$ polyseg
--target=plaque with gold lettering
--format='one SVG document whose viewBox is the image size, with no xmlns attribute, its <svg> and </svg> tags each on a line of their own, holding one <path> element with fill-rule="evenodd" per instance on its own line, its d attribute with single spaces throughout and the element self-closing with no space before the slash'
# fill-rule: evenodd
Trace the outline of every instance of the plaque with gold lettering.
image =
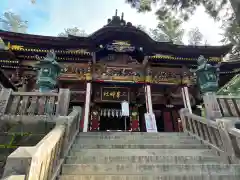
<svg viewBox="0 0 240 180">
<path fill-rule="evenodd" d="M 105 87 L 101 88 L 101 100 L 103 101 L 116 102 L 129 101 L 129 89 L 124 87 Z"/>
</svg>

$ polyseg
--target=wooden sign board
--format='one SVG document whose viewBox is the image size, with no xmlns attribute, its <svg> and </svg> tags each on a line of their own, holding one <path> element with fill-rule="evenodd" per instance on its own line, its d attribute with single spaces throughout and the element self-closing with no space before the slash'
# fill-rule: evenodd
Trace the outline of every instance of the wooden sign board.
<svg viewBox="0 0 240 180">
<path fill-rule="evenodd" d="M 116 102 L 128 101 L 129 103 L 129 88 L 121 87 L 102 87 L 101 90 L 101 101 Z"/>
</svg>

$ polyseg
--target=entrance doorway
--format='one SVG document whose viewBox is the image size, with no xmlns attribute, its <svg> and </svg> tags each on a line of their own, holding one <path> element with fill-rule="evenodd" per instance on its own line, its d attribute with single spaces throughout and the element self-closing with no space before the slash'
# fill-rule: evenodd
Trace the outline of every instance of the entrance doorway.
<svg viewBox="0 0 240 180">
<path fill-rule="evenodd" d="M 176 132 L 180 131 L 178 122 L 179 116 L 178 110 L 179 111 L 181 107 L 175 107 L 169 108 L 163 105 L 155 105 L 153 106 L 154 110 L 153 110 L 155 115 L 157 128 L 158 132 Z"/>
<path fill-rule="evenodd" d="M 102 104 L 98 104 L 99 110 L 99 130 L 102 131 L 123 131 L 127 130 L 127 131 L 131 129 L 130 118 L 128 117 L 123 117 L 122 115 L 121 108 L 121 104 L 119 103 L 100 103 Z"/>
<path fill-rule="evenodd" d="M 99 126 L 100 131 L 123 131 L 127 130 L 126 131 L 130 130 L 130 118 L 128 117 L 118 116 L 120 117 L 112 116 L 101 116 L 100 119 L 100 128 Z"/>
<path fill-rule="evenodd" d="M 164 132 L 165 131 L 164 124 L 163 114 L 162 114 L 161 110 L 154 110 L 155 117 L 156 121 L 157 129 L 158 132 Z"/>
</svg>

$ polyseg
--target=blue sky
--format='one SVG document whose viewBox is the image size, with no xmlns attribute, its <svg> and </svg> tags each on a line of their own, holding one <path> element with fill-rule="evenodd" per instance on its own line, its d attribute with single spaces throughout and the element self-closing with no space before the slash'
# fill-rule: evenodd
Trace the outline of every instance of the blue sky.
<svg viewBox="0 0 240 180">
<path fill-rule="evenodd" d="M 107 21 L 107 19 L 114 15 L 116 9 L 118 9 L 119 14 L 124 12 L 124 19 L 131 22 L 135 25 L 143 25 L 149 28 L 154 28 L 157 23 L 155 15 L 154 17 L 154 12 L 142 14 L 138 13 L 128 5 L 124 3 L 126 0 L 36 0 L 36 4 L 31 4 L 31 0 L 1 0 L 0 9 L 0 14 L 8 10 L 10 10 L 20 15 L 23 19 L 28 21 L 28 33 L 35 34 L 55 36 L 66 28 L 73 27 L 78 27 L 85 30 L 89 34 L 95 31 L 105 25 Z M 219 44 L 221 30 L 219 28 L 219 24 L 216 23 L 204 13 L 203 9 L 199 8 L 195 15 L 191 18 L 189 22 L 183 24 L 186 31 L 198 26 L 200 30 L 203 33 L 204 37 L 210 44 L 215 45 Z"/>
</svg>

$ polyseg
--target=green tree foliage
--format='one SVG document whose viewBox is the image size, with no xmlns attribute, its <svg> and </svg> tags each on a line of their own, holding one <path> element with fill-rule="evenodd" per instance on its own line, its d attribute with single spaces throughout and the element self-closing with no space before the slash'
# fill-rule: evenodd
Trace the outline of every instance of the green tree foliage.
<svg viewBox="0 0 240 180">
<path fill-rule="evenodd" d="M 197 46 L 202 44 L 203 36 L 199 29 L 197 27 L 192 29 L 188 32 L 188 44 L 190 45 Z"/>
<path fill-rule="evenodd" d="M 240 24 L 240 1 L 238 0 L 230 0 L 231 5 L 235 13 L 235 17 L 238 18 L 235 20 L 239 23 L 237 24 Z"/>
<path fill-rule="evenodd" d="M 159 21 L 159 22 L 156 28 L 148 30 L 145 26 L 141 25 L 138 25 L 137 28 L 148 34 L 150 36 L 156 41 L 163 42 L 172 42 L 176 44 L 181 44 L 183 43 L 182 40 L 184 34 L 184 30 L 181 28 L 182 24 L 182 22 L 174 17 L 175 16 L 169 16 L 168 18 L 163 21 Z"/>
<path fill-rule="evenodd" d="M 190 16 L 194 13 L 198 6 L 202 6 L 205 7 L 206 12 L 210 14 L 213 18 L 218 18 L 220 12 L 229 4 L 227 0 L 126 0 L 127 3 L 138 10 L 138 12 L 142 12 L 151 11 L 153 5 L 157 5 L 158 9 L 155 14 L 159 17 L 158 18 L 162 20 L 166 19 L 169 15 L 169 13 L 173 13 L 177 14 L 184 20 L 188 20 Z"/>
<path fill-rule="evenodd" d="M 77 36 L 86 37 L 87 35 L 85 31 L 83 30 L 81 30 L 77 27 L 73 27 L 75 28 L 68 28 L 64 30 L 64 32 L 58 34 L 59 37 L 67 37 L 69 35 Z"/>
<path fill-rule="evenodd" d="M 240 27 L 236 19 L 235 18 L 230 21 L 226 21 L 223 25 L 222 27 L 224 31 L 223 35 L 222 33 L 223 38 L 221 42 L 225 44 L 232 43 L 234 46 L 230 54 L 230 60 L 239 60 L 240 54 Z"/>
<path fill-rule="evenodd" d="M 8 31 L 10 31 L 20 33 L 26 33 L 27 31 L 28 26 L 28 22 L 23 20 L 22 20 L 20 16 L 12 12 L 8 12 L 10 11 L 6 12 L 5 12 L 1 18 L 0 16 L 0 25 L 1 29 Z"/>
<path fill-rule="evenodd" d="M 150 35 L 152 36 L 154 40 L 159 41 L 170 41 L 176 44 L 180 44 L 184 43 L 182 41 L 184 33 L 184 29 L 182 29 L 182 21 L 181 21 L 173 16 L 170 16 L 164 20 L 160 21 L 155 29 L 151 29 L 150 31 Z"/>
</svg>

